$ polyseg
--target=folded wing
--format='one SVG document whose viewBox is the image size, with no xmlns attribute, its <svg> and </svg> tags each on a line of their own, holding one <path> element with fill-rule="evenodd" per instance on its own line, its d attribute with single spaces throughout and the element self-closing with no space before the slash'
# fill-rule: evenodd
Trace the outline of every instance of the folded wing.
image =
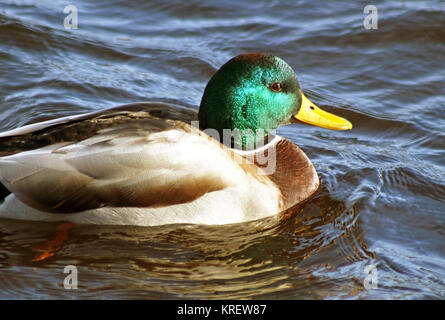
<svg viewBox="0 0 445 320">
<path fill-rule="evenodd" d="M 156 207 L 182 203 L 192 201 L 209 192 L 219 190 L 240 182 L 246 177 L 245 172 L 230 160 L 230 156 L 215 142 L 183 122 L 171 119 L 167 123 L 156 118 L 140 117 L 129 121 L 117 121 L 115 125 L 109 125 L 87 138 L 79 141 L 61 141 L 38 148 L 0 157 L 0 181 L 23 202 L 30 206 L 43 211 L 55 213 L 70 213 L 107 206 L 125 207 Z"/>
</svg>

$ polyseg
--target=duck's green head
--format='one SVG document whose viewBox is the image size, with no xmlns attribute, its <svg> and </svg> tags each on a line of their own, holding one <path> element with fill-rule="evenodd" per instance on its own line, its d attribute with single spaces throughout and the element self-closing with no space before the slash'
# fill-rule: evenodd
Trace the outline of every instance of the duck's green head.
<svg viewBox="0 0 445 320">
<path fill-rule="evenodd" d="M 337 130 L 351 129 L 352 125 L 349 121 L 326 112 L 317 107 L 305 97 L 301 90 L 296 76 L 292 68 L 280 58 L 271 55 L 261 54 L 242 54 L 229 61 L 220 68 L 210 80 L 206 86 L 199 110 L 199 124 L 201 129 L 215 129 L 221 137 L 221 143 L 224 135 L 224 128 L 228 132 L 238 130 L 242 133 L 235 136 L 234 143 L 243 147 L 250 146 L 256 147 L 258 141 L 264 142 L 264 137 L 272 130 L 289 123 L 294 119 L 327 128 Z"/>
</svg>

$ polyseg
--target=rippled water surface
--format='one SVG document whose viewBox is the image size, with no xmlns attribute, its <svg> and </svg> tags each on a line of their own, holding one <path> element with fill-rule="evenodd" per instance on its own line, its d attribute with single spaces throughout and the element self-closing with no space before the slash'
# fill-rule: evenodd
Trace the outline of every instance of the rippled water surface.
<svg viewBox="0 0 445 320">
<path fill-rule="evenodd" d="M 366 30 L 363 26 L 365 1 L 341 1 L 322 3 L 314 1 L 144 1 L 15 0 L 0 2 L 0 131 L 11 129 L 32 121 L 92 111 L 141 100 L 159 100 L 179 103 L 197 108 L 206 82 L 220 65 L 241 52 L 267 52 L 282 57 L 294 68 L 307 95 L 317 104 L 350 120 L 355 125 L 351 132 L 338 132 L 302 125 L 290 125 L 277 131 L 300 146 L 312 160 L 321 178 L 322 187 L 311 201 L 276 218 L 225 226 L 178 225 L 155 227 L 74 226 L 69 231 L 68 238 L 53 257 L 37 262 L 35 248 L 53 238 L 58 224 L 0 220 L 0 298 L 187 298 L 356 299 L 445 298 L 445 3 L 441 1 L 375 1 L 378 11 L 378 30 Z M 77 265 L 79 273 L 79 290 L 64 290 L 65 265 Z M 65 30 L 63 8 L 72 3 L 78 8 L 78 30 Z M 367 265 L 376 265 L 378 288 L 367 290 L 364 286 Z"/>
</svg>

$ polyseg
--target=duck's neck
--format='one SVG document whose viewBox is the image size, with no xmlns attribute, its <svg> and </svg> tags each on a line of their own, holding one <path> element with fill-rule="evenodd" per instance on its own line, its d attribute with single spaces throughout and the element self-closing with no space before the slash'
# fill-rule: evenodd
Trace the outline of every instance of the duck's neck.
<svg viewBox="0 0 445 320">
<path fill-rule="evenodd" d="M 250 150 L 244 150 L 239 146 L 235 146 L 235 148 L 232 148 L 234 152 L 240 155 L 245 156 L 253 156 L 253 155 L 261 153 L 271 148 L 279 142 L 282 138 L 281 136 L 275 135 L 271 135 L 264 138 L 264 140 L 265 141 L 262 145 L 257 148 Z"/>
</svg>

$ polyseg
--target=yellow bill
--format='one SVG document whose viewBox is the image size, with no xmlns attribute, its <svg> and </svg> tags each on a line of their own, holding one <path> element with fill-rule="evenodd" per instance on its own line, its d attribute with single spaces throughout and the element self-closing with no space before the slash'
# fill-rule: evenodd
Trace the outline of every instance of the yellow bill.
<svg viewBox="0 0 445 320">
<path fill-rule="evenodd" d="M 352 124 L 347 120 L 343 118 L 330 113 L 323 110 L 318 107 L 313 103 L 302 93 L 302 103 L 299 112 L 295 115 L 292 116 L 298 120 L 309 124 L 333 130 L 345 130 L 352 129 Z"/>
</svg>

